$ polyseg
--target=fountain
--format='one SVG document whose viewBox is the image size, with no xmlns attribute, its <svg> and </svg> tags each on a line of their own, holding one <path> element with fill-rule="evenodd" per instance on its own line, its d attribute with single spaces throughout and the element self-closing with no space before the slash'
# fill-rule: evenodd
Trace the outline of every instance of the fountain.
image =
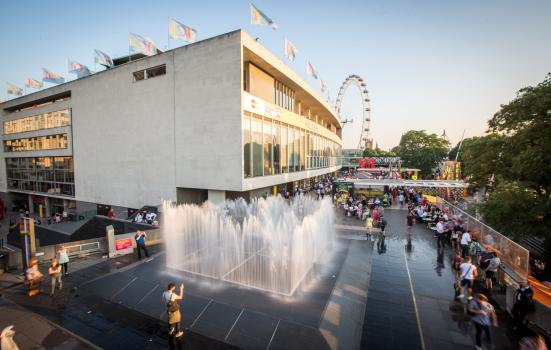
<svg viewBox="0 0 551 350">
<path fill-rule="evenodd" d="M 185 204 L 179 206 L 165 201 L 163 205 L 163 233 L 167 243 L 166 254 L 168 268 L 179 270 L 279 294 L 292 295 L 299 285 L 308 277 L 315 263 L 329 251 L 335 236 L 333 210 L 330 199 L 318 201 L 306 196 L 301 196 L 289 201 L 279 196 L 265 199 L 254 199 L 248 205 L 244 199 L 228 200 L 219 206 L 208 202 L 201 206 Z"/>
</svg>

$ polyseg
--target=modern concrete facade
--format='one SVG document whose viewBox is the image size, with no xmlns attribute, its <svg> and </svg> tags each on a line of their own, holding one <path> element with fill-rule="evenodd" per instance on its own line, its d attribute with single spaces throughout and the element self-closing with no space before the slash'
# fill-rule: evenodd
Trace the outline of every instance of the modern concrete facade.
<svg viewBox="0 0 551 350">
<path fill-rule="evenodd" d="M 101 72 L 27 95 L 0 104 L 3 144 L 0 166 L 0 192 L 29 195 L 29 203 L 38 197 L 75 202 L 86 202 L 133 208 L 159 204 L 161 199 L 196 202 L 207 199 L 215 201 L 238 196 L 248 197 L 272 191 L 274 186 L 291 183 L 330 173 L 340 168 L 341 127 L 339 119 L 331 107 L 305 82 L 279 59 L 243 31 L 238 30 L 166 52 L 132 61 Z M 266 152 L 259 159 L 255 142 L 245 145 L 243 114 L 258 118 L 275 131 L 286 126 L 302 137 L 295 148 L 296 157 L 289 152 L 280 155 L 280 134 L 259 146 Z M 69 110 L 69 125 L 20 129 L 7 133 L 7 122 L 35 116 L 42 121 L 47 112 Z M 258 69 L 271 78 L 292 92 L 293 101 L 284 108 L 278 105 L 278 92 L 251 75 L 251 69 Z M 51 135 L 63 135 L 68 140 L 64 144 L 22 140 Z M 309 148 L 308 134 L 312 141 L 321 140 L 329 152 L 321 158 Z M 261 175 L 246 176 L 249 160 L 256 164 L 261 160 L 264 170 Z M 294 165 L 284 168 L 279 161 L 288 155 Z M 8 140 L 15 140 L 16 149 L 7 147 Z M 17 159 L 32 158 L 32 162 Z M 50 168 L 56 179 L 50 178 Z"/>
</svg>

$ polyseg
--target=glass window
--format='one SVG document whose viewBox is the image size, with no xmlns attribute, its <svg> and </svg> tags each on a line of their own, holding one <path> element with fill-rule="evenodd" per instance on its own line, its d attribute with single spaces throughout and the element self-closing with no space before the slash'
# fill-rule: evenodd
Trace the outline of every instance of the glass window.
<svg viewBox="0 0 551 350">
<path fill-rule="evenodd" d="M 299 156 L 300 160 L 300 170 L 303 171 L 305 170 L 305 135 L 304 130 L 300 130 L 300 144 L 299 142 L 300 148 L 299 147 L 300 152 Z"/>
<path fill-rule="evenodd" d="M 281 168 L 281 150 L 280 152 L 281 144 L 281 127 L 279 123 L 278 122 L 274 122 L 272 130 L 273 142 L 272 140 L 273 146 L 273 160 L 274 174 L 279 174 L 281 171 L 280 166 Z"/>
<path fill-rule="evenodd" d="M 288 168 L 289 166 L 288 172 L 293 172 L 295 171 L 294 166 L 294 160 L 295 156 L 294 151 L 294 129 L 293 127 L 289 125 L 288 130 Z"/>
<path fill-rule="evenodd" d="M 35 192 L 59 194 L 71 196 L 74 196 L 74 170 L 72 157 L 43 157 L 29 158 L 7 158 L 6 163 L 8 169 L 8 188 L 13 189 Z"/>
<path fill-rule="evenodd" d="M 63 110 L 55 111 L 28 117 L 3 122 L 4 130 L 4 134 L 10 134 L 34 131 L 59 127 L 70 125 L 70 113 L 68 108 Z"/>
<path fill-rule="evenodd" d="M 281 163 L 282 173 L 286 173 L 289 172 L 288 165 L 288 136 L 287 138 L 288 132 L 288 128 L 286 124 L 282 124 L 281 127 Z"/>
<path fill-rule="evenodd" d="M 251 177 L 251 132 L 250 119 L 251 119 L 249 115 L 243 115 L 243 154 L 244 160 L 243 165 L 244 177 L 246 178 Z"/>
<path fill-rule="evenodd" d="M 146 71 L 147 80 L 148 79 L 166 74 L 166 65 L 162 65 L 150 68 L 149 67 Z"/>
<path fill-rule="evenodd" d="M 300 134 L 298 129 L 295 129 L 294 132 L 294 153 L 293 151 L 294 156 L 293 161 L 294 171 L 296 172 L 300 170 Z"/>
<path fill-rule="evenodd" d="M 263 139 L 262 132 L 262 121 L 254 116 L 251 121 L 251 132 L 253 164 L 253 176 L 263 176 L 262 159 L 263 155 L 262 146 Z"/>
<path fill-rule="evenodd" d="M 24 138 L 4 141 L 4 151 L 7 152 L 36 151 L 35 150 L 63 149 L 67 148 L 67 134 L 61 134 L 57 135 L 52 135 L 28 138 Z"/>
<path fill-rule="evenodd" d="M 264 171 L 264 176 L 273 174 L 273 163 L 272 165 L 273 160 L 272 139 L 271 120 L 265 120 L 263 124 L 263 133 L 264 137 L 263 141 L 264 159 L 263 157 Z"/>
</svg>

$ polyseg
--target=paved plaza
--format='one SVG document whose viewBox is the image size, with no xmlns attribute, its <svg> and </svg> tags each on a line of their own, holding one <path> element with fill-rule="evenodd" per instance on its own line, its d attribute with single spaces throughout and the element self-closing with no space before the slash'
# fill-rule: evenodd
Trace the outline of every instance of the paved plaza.
<svg viewBox="0 0 551 350">
<path fill-rule="evenodd" d="M 188 347 L 194 349 L 419 349 L 473 349 L 474 329 L 464 311 L 464 304 L 453 300 L 454 275 L 450 267 L 451 248 L 438 252 L 433 234 L 422 224 L 415 224 L 409 243 L 405 234 L 405 210 L 389 209 L 384 212 L 388 223 L 385 240 L 375 236 L 367 241 L 361 221 L 344 216 L 339 209 L 336 213 L 337 239 L 332 252 L 316 266 L 314 280 L 298 288 L 293 297 L 276 296 L 227 283 L 213 283 L 210 279 L 164 269 L 165 253 L 161 246 L 156 247 L 151 258 L 138 262 L 134 255 L 109 260 L 98 257 L 72 263 L 73 268 L 78 269 L 65 278 L 63 292 L 51 298 L 45 294 L 32 298 L 25 297 L 20 280 L 4 286 L 4 297 L 21 305 L 49 322 L 54 322 L 70 333 L 105 349 L 166 349 L 166 317 L 164 305 L 160 302 L 161 294 L 169 281 L 184 282 L 186 287 L 185 298 L 181 305 L 183 326 L 187 329 Z M 494 333 L 498 349 L 515 349 L 516 340 L 509 338 L 507 316 L 500 312 L 501 325 Z"/>
</svg>

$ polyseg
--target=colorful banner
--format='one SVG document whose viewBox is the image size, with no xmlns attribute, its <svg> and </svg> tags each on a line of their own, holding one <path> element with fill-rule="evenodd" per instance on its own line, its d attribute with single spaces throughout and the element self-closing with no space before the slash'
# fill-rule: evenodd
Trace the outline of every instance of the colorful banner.
<svg viewBox="0 0 551 350">
<path fill-rule="evenodd" d="M 43 82 L 47 82 L 55 84 L 60 84 L 65 82 L 65 79 L 60 75 L 52 71 L 43 68 Z"/>
<path fill-rule="evenodd" d="M 24 95 L 23 94 L 23 89 L 22 89 L 15 85 L 11 83 L 7 82 L 7 93 L 10 94 L 20 96 Z"/>
<path fill-rule="evenodd" d="M 90 75 L 92 73 L 91 72 L 88 67 L 84 65 L 70 59 L 68 59 L 68 72 L 70 73 L 77 74 L 78 78 L 79 78 Z"/>
<path fill-rule="evenodd" d="M 251 3 L 250 2 L 251 20 L 251 24 L 263 25 L 264 26 L 270 25 L 274 30 L 278 28 L 275 22 L 270 18 Z"/>
<path fill-rule="evenodd" d="M 145 38 L 140 36 L 136 34 L 130 33 L 129 36 L 129 40 L 131 51 L 143 54 L 149 56 L 157 54 L 157 48 L 151 39 Z"/>
<path fill-rule="evenodd" d="M 285 37 L 284 48 L 285 55 L 290 61 L 294 61 L 296 56 L 297 51 L 298 52 L 294 45 L 287 39 Z"/>
<path fill-rule="evenodd" d="M 114 67 L 114 65 L 113 61 L 110 56 L 99 50 L 95 49 L 95 63 L 99 63 L 101 65 L 105 66 L 109 68 Z"/>
<path fill-rule="evenodd" d="M 308 63 L 307 61 L 307 66 L 306 68 L 307 74 L 315 78 L 316 79 L 318 79 L 318 74 L 314 68 L 309 61 Z"/>
<path fill-rule="evenodd" d="M 322 93 L 324 93 L 328 91 L 327 87 L 325 83 L 321 78 L 320 80 L 320 88 Z"/>
<path fill-rule="evenodd" d="M 171 38 L 179 40 L 183 40 L 187 42 L 192 43 L 196 41 L 196 30 L 181 23 L 173 19 L 169 19 L 169 34 Z"/>
<path fill-rule="evenodd" d="M 26 87 L 30 88 L 39 89 L 43 87 L 43 83 L 30 77 L 27 77 L 25 83 Z"/>
</svg>

